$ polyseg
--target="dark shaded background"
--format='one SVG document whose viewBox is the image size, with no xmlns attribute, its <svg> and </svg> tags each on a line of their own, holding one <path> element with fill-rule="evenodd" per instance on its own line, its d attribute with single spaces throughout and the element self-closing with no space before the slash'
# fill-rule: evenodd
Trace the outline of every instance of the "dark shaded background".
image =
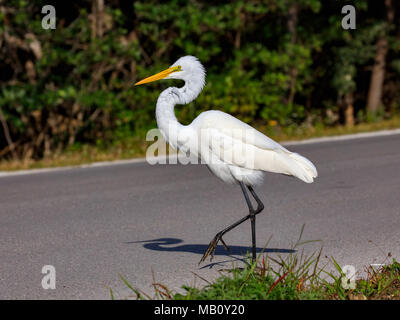
<svg viewBox="0 0 400 320">
<path fill-rule="evenodd" d="M 144 135 L 145 131 L 155 126 L 154 111 L 156 98 L 166 84 L 161 82 L 150 87 L 135 88 L 131 85 L 138 80 L 161 70 L 183 55 L 195 55 L 204 63 L 208 72 L 207 85 L 202 95 L 188 107 L 177 107 L 178 119 L 187 124 L 200 112 L 213 108 L 228 112 L 257 127 L 280 126 L 285 127 L 349 125 L 391 117 L 400 111 L 400 58 L 399 3 L 393 0 L 377 1 L 360 0 L 356 2 L 357 30 L 343 30 L 341 8 L 350 1 L 294 0 L 245 1 L 160 1 L 84 0 L 74 1 L 2 0 L 0 4 L 0 159 L 38 159 L 71 146 L 83 144 L 107 145 L 116 141 Z M 45 3 L 56 7 L 56 30 L 44 30 L 40 24 L 44 15 L 40 11 Z"/>
</svg>

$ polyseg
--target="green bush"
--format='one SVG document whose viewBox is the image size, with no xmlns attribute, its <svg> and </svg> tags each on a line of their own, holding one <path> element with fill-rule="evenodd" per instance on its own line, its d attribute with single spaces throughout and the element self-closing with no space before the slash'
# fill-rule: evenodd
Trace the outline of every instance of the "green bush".
<svg viewBox="0 0 400 320">
<path fill-rule="evenodd" d="M 391 37 L 387 76 L 387 88 L 384 102 L 388 112 L 393 113 L 399 109 L 398 53 L 400 40 L 393 29 L 381 27 L 385 16 L 376 14 L 377 2 L 364 0 L 357 3 L 357 14 L 362 14 L 364 19 L 358 19 L 357 32 L 343 30 L 340 26 L 341 17 L 340 12 L 346 1 L 324 2 L 320 0 L 214 1 L 126 1 L 118 0 L 106 1 L 104 9 L 98 8 L 99 0 L 79 0 L 72 3 L 34 0 L 9 0 L 0 4 L 0 157 L 39 158 L 54 152 L 58 152 L 75 143 L 106 144 L 131 137 L 144 136 L 145 131 L 155 126 L 154 112 L 157 96 L 168 84 L 161 82 L 148 87 L 134 88 L 133 83 L 168 66 L 181 56 L 190 54 L 198 57 L 208 70 L 207 87 L 197 100 L 188 106 L 177 108 L 178 119 L 187 124 L 200 112 L 210 109 L 218 109 L 232 114 L 251 124 L 267 125 L 272 122 L 281 126 L 297 126 L 306 121 L 321 121 L 332 124 L 325 114 L 326 106 L 334 110 L 341 96 L 354 90 L 356 113 L 366 114 L 364 105 L 368 90 L 364 70 L 373 63 L 374 45 L 381 32 L 387 32 Z M 57 11 L 57 25 L 55 30 L 41 28 L 41 7 L 46 4 L 53 4 Z"/>
</svg>

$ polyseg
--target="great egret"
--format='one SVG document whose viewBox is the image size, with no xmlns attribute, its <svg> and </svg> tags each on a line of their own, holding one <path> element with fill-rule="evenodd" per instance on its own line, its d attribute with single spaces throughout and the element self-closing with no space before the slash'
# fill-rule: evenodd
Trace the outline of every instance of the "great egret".
<svg viewBox="0 0 400 320">
<path fill-rule="evenodd" d="M 222 238 L 226 233 L 250 218 L 252 237 L 252 260 L 256 258 L 255 216 L 263 210 L 264 206 L 254 190 L 253 186 L 260 184 L 263 178 L 263 171 L 278 173 L 294 176 L 307 183 L 312 183 L 317 176 L 317 171 L 314 165 L 307 159 L 297 153 L 293 153 L 260 132 L 243 122 L 226 113 L 214 110 L 203 112 L 189 125 L 181 125 L 175 116 L 174 106 L 178 104 L 187 104 L 197 98 L 205 84 L 205 68 L 195 56 L 184 56 L 178 60 L 167 69 L 161 72 L 137 82 L 135 85 L 139 85 L 162 79 L 181 79 L 186 83 L 181 88 L 169 87 L 161 93 L 157 101 L 156 110 L 156 118 L 158 127 L 165 139 L 174 148 L 185 152 L 189 151 L 206 163 L 211 172 L 226 183 L 239 183 L 249 210 L 249 214 L 216 234 L 199 263 L 203 262 L 209 255 L 212 261 L 217 244 L 220 240 L 226 250 L 230 251 Z M 253 207 L 246 189 L 247 187 L 257 204 L 257 209 Z"/>
</svg>

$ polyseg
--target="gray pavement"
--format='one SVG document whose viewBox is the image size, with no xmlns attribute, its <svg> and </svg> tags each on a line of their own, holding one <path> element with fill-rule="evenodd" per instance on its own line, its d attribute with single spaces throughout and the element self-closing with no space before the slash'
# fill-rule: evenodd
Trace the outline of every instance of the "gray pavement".
<svg viewBox="0 0 400 320">
<path fill-rule="evenodd" d="M 146 163 L 133 163 L 107 166 L 70 169 L 45 173 L 0 177 L 0 299 L 110 299 L 109 287 L 119 299 L 130 294 L 119 277 L 121 273 L 132 285 L 151 294 L 153 279 L 177 290 L 182 284 L 203 285 L 203 281 L 193 273 L 209 279 L 218 276 L 218 270 L 240 264 L 240 254 L 249 250 L 251 239 L 249 222 L 225 235 L 225 240 L 234 253 L 230 257 L 220 246 L 212 263 L 197 264 L 215 233 L 248 213 L 239 187 L 226 185 L 218 180 L 202 165 L 159 165 L 151 166 Z M 290 150 L 298 152 L 312 160 L 318 169 L 319 177 L 314 184 L 308 185 L 296 179 L 274 174 L 266 174 L 264 185 L 257 190 L 266 208 L 257 218 L 257 243 L 260 250 L 270 238 L 267 248 L 268 254 L 286 256 L 299 236 L 301 226 L 305 224 L 303 240 L 322 240 L 302 246 L 308 254 L 323 246 L 323 264 L 332 256 L 342 265 L 352 264 L 360 274 L 369 263 L 384 263 L 400 256 L 400 135 L 387 136 L 290 146 Z M 56 269 L 56 290 L 43 290 L 41 283 L 43 276 L 41 270 L 44 265 L 53 265 Z"/>
</svg>

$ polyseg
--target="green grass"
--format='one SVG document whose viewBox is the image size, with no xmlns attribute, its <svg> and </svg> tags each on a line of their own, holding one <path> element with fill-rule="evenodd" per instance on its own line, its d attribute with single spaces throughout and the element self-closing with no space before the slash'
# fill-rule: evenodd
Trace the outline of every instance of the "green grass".
<svg viewBox="0 0 400 320">
<path fill-rule="evenodd" d="M 314 284 L 310 284 L 306 291 L 303 286 L 304 281 L 316 280 L 316 275 L 299 274 L 291 268 L 295 265 L 293 263 L 287 271 L 277 272 L 265 264 L 265 259 L 262 259 L 261 265 L 253 264 L 245 268 L 235 268 L 230 270 L 229 274 L 223 275 L 214 282 L 201 289 L 185 286 L 186 294 L 177 293 L 172 296 L 172 299 L 183 300 L 181 299 L 200 300 L 206 299 L 211 300 L 234 300 L 238 299 L 243 300 L 283 300 L 322 299 L 324 296 L 322 291 L 317 288 Z"/>
<path fill-rule="evenodd" d="M 337 275 L 318 268 L 318 257 L 312 256 L 302 260 L 298 255 L 294 255 L 290 258 L 290 262 L 278 261 L 279 270 L 274 270 L 266 261 L 264 256 L 255 263 L 243 268 L 233 268 L 223 273 L 214 282 L 210 282 L 205 287 L 199 288 L 188 286 L 183 286 L 185 293 L 174 293 L 165 286 L 159 283 L 152 283 L 156 294 L 152 297 L 131 286 L 126 279 L 121 276 L 124 282 L 133 292 L 136 299 L 196 300 L 387 300 L 400 299 L 400 263 L 393 259 L 392 263 L 375 270 L 370 267 L 365 278 L 356 280 L 354 289 L 344 289 L 342 285 L 343 273 L 340 268 L 336 269 Z M 323 275 L 327 275 L 329 279 L 324 279 Z M 112 290 L 110 290 L 111 297 L 114 298 Z"/>
<path fill-rule="evenodd" d="M 152 142 L 146 142 L 144 133 L 142 137 L 127 137 L 106 145 L 100 144 L 101 145 L 76 144 L 59 153 L 54 153 L 39 160 L 26 159 L 22 160 L 0 160 L 0 170 L 9 171 L 25 169 L 31 169 L 48 167 L 73 166 L 102 161 L 109 161 L 145 157 L 146 149 Z M 400 128 L 400 117 L 396 116 L 389 119 L 373 122 L 361 123 L 351 127 L 341 126 L 337 126 L 329 127 L 321 125 L 292 127 L 283 128 L 272 124 L 268 126 L 256 126 L 260 131 L 265 133 L 273 139 L 280 142 L 285 141 L 300 140 L 310 138 L 348 134 L 382 130 Z"/>
<path fill-rule="evenodd" d="M 366 268 L 366 278 L 356 279 L 354 288 L 345 289 L 342 284 L 346 282 L 345 274 L 332 256 L 326 265 L 320 266 L 322 249 L 310 255 L 305 255 L 303 251 L 289 254 L 284 258 L 279 255 L 275 258 L 261 253 L 253 264 L 248 256 L 244 261 L 244 267 L 234 267 L 224 271 L 220 271 L 221 275 L 214 281 L 210 282 L 206 279 L 200 278 L 208 283 L 203 287 L 182 286 L 184 293 L 173 292 L 164 285 L 154 281 L 153 286 L 155 293 L 153 297 L 134 287 L 121 274 L 120 276 L 124 283 L 134 294 L 129 298 L 143 299 L 190 300 L 383 300 L 400 300 L 400 263 L 392 258 L 392 262 L 377 269 L 370 267 Z M 333 267 L 334 272 L 327 271 L 329 263 Z M 114 296 L 112 290 L 110 290 L 112 299 Z"/>
</svg>

